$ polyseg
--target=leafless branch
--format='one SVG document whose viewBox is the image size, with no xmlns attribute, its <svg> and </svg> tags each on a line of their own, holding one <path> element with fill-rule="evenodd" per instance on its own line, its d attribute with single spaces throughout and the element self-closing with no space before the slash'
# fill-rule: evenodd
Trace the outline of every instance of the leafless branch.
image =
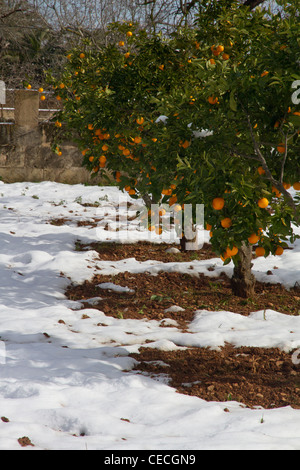
<svg viewBox="0 0 300 470">
<path fill-rule="evenodd" d="M 244 3 L 245 6 L 249 6 L 251 10 L 258 6 L 259 5 L 265 2 L 265 0 L 246 0 Z"/>
<path fill-rule="evenodd" d="M 23 12 L 24 11 L 20 8 L 15 8 L 15 9 L 7 13 L 3 14 L 0 16 L 0 20 L 2 20 L 14 14 L 19 12 Z"/>
</svg>

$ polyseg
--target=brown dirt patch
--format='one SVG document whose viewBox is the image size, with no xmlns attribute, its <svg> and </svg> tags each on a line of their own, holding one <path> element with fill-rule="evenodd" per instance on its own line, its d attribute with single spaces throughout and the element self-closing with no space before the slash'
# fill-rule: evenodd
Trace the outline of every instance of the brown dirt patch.
<svg viewBox="0 0 300 470">
<path fill-rule="evenodd" d="M 233 295 L 231 290 L 230 279 L 224 274 L 215 278 L 202 275 L 195 276 L 187 274 L 162 272 L 155 276 L 145 273 L 135 274 L 127 272 L 112 276 L 96 275 L 92 281 L 86 281 L 82 286 L 71 286 L 67 292 L 68 299 L 77 300 L 83 300 L 97 296 L 105 297 L 98 307 L 108 315 L 118 316 L 122 311 L 124 318 L 139 318 L 160 319 L 165 317 L 164 310 L 174 304 L 186 309 L 185 313 L 169 314 L 175 319 L 187 321 L 192 321 L 194 311 L 198 309 L 214 310 L 226 310 L 247 315 L 256 310 L 273 309 L 291 315 L 298 315 L 300 311 L 300 286 L 287 291 L 281 284 L 261 283 L 257 282 L 255 298 L 242 299 Z M 165 262 L 187 262 L 195 260 L 208 260 L 216 257 L 209 244 L 204 244 L 203 248 L 196 252 L 191 251 L 176 253 L 166 253 L 166 249 L 177 246 L 163 243 L 155 244 L 144 242 L 133 244 L 103 243 L 97 242 L 86 245 L 76 242 L 76 250 L 92 249 L 98 252 L 100 260 L 113 261 L 132 257 L 139 261 L 153 260 Z M 97 285 L 106 282 L 111 282 L 134 290 L 135 294 L 120 294 L 99 289 Z M 213 271 L 213 266 L 208 270 Z M 272 272 L 268 272 L 271 277 Z"/>
<path fill-rule="evenodd" d="M 298 315 L 300 294 L 299 289 L 286 290 L 280 285 L 271 285 L 257 284 L 255 298 L 246 300 L 232 295 L 230 281 L 226 275 L 213 279 L 201 275 L 194 277 L 186 274 L 162 272 L 155 277 L 145 273 L 135 274 L 126 272 L 113 276 L 96 275 L 92 281 L 85 281 L 82 285 L 70 286 L 66 292 L 68 299 L 82 302 L 84 308 L 90 308 L 89 304 L 84 301 L 94 297 L 101 297 L 101 301 L 93 307 L 114 318 L 161 320 L 165 318 L 172 318 L 184 330 L 193 319 L 195 311 L 203 309 L 211 311 L 216 311 L 224 310 L 246 315 L 258 310 L 271 309 L 291 315 Z M 110 282 L 123 287 L 129 287 L 135 293 L 119 293 L 109 290 L 102 290 L 97 284 Z M 175 305 L 184 309 L 183 311 L 165 313 L 165 309 Z"/>
<path fill-rule="evenodd" d="M 220 351 L 215 351 L 205 348 L 191 348 L 183 351 L 167 352 L 149 348 L 142 348 L 139 354 L 130 355 L 140 362 L 135 369 L 142 373 L 146 373 L 155 378 L 161 374 L 167 374 L 170 380 L 169 385 L 175 388 L 180 393 L 195 396 L 208 401 L 238 401 L 251 408 L 259 406 L 269 409 L 290 405 L 294 408 L 300 408 L 300 366 L 292 364 L 291 355 L 274 348 L 269 349 L 261 348 L 235 348 L 229 344 Z M 156 361 L 162 361 L 166 366 Z"/>
<path fill-rule="evenodd" d="M 179 245 L 162 243 L 139 242 L 135 244 L 121 244 L 114 242 L 95 242 L 87 245 L 77 242 L 76 247 L 79 251 L 84 250 L 91 249 L 98 252 L 100 260 L 117 260 L 129 258 L 134 258 L 138 261 L 154 260 L 164 262 L 187 262 L 195 260 L 203 260 L 216 258 L 209 244 L 204 244 L 202 249 L 198 251 L 190 251 L 175 253 L 166 253 L 167 248 L 175 248 L 179 250 Z"/>
<path fill-rule="evenodd" d="M 232 295 L 229 278 L 224 274 L 215 279 L 203 275 L 193 276 L 186 274 L 162 272 L 155 276 L 146 273 L 136 274 L 126 272 L 113 276 L 96 275 L 91 281 L 86 281 L 81 285 L 68 287 L 66 294 L 69 299 L 82 301 L 84 307 L 92 308 L 85 300 L 94 297 L 103 298 L 93 307 L 103 311 L 106 315 L 121 318 L 160 320 L 167 318 L 175 319 L 180 329 L 185 330 L 194 317 L 195 310 L 204 309 L 212 311 L 225 310 L 245 315 L 258 310 L 271 309 L 290 315 L 299 315 L 300 287 L 288 291 L 281 285 L 256 283 L 256 297 L 245 300 Z M 170 380 L 169 385 L 175 388 L 180 393 L 196 396 L 207 401 L 237 401 L 249 407 L 275 408 L 289 405 L 295 408 L 300 408 L 300 385 L 299 366 L 292 363 L 291 355 L 283 352 L 276 348 L 235 348 L 229 344 L 219 352 L 204 348 L 191 348 L 184 350 L 167 352 L 149 348 L 141 348 L 139 354 L 131 355 L 139 362 L 135 369 L 141 373 L 146 373 L 154 377 L 167 374 Z M 141 261 L 152 259 L 165 262 L 178 261 L 190 261 L 194 259 L 209 259 L 215 257 L 209 246 L 205 246 L 199 253 L 190 252 L 177 254 L 166 254 L 166 245 L 142 243 L 130 245 L 120 245 L 113 243 L 96 243 L 88 246 L 77 244 L 76 249 L 93 249 L 98 251 L 100 260 L 115 260 L 133 257 Z M 133 289 L 135 293 L 120 293 L 99 289 L 98 284 L 108 282 Z M 182 307 L 183 311 L 166 313 L 165 309 L 174 305 Z"/>
<path fill-rule="evenodd" d="M 31 440 L 26 436 L 19 438 L 18 441 L 21 447 L 31 446 L 34 447 L 34 444 L 32 444 Z"/>
</svg>

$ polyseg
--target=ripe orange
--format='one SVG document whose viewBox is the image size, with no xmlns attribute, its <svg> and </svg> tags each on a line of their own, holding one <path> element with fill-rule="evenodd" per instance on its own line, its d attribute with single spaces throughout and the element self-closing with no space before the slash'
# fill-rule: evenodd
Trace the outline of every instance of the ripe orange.
<svg viewBox="0 0 300 470">
<path fill-rule="evenodd" d="M 280 143 L 277 147 L 277 151 L 280 153 L 285 153 L 285 150 L 286 148 L 284 143 Z"/>
<path fill-rule="evenodd" d="M 163 196 L 164 195 L 170 196 L 172 194 L 172 190 L 170 189 L 163 189 L 162 192 Z"/>
<path fill-rule="evenodd" d="M 267 198 L 261 198 L 258 202 L 258 206 L 261 208 L 266 208 L 269 204 L 269 202 Z"/>
<path fill-rule="evenodd" d="M 211 57 L 210 62 L 213 66 L 214 65 L 216 64 L 215 60 L 212 58 Z"/>
<path fill-rule="evenodd" d="M 212 49 L 212 51 L 213 55 L 217 57 L 220 53 L 217 49 L 216 47 L 216 49 Z"/>
<path fill-rule="evenodd" d="M 58 121 L 56 121 L 55 124 L 56 127 L 61 127 L 62 125 L 62 123 Z"/>
<path fill-rule="evenodd" d="M 134 190 L 133 188 L 129 190 L 129 195 L 135 195 L 136 193 L 135 188 Z"/>
<path fill-rule="evenodd" d="M 218 45 L 216 49 L 216 51 L 220 53 L 224 51 L 224 46 L 222 45 Z"/>
<path fill-rule="evenodd" d="M 281 246 L 278 246 L 275 252 L 275 255 L 280 256 L 283 254 L 284 250 Z"/>
<path fill-rule="evenodd" d="M 64 87 L 66 86 L 62 83 L 60 83 L 59 87 L 62 89 L 66 88 Z"/>
<path fill-rule="evenodd" d="M 223 60 L 229 60 L 230 57 L 229 54 L 225 53 L 222 55 Z"/>
<path fill-rule="evenodd" d="M 135 137 L 134 140 L 134 142 L 137 144 L 141 143 L 142 139 L 142 138 L 138 136 L 139 137 Z"/>
<path fill-rule="evenodd" d="M 39 93 L 43 93 L 44 89 L 43 88 L 39 88 L 38 92 L 39 90 Z"/>
<path fill-rule="evenodd" d="M 43 94 L 40 98 L 42 102 L 43 101 L 46 100 L 46 96 L 44 95 Z"/>
<path fill-rule="evenodd" d="M 177 197 L 178 196 L 174 195 L 169 199 L 169 206 L 171 206 L 177 202 Z"/>
<path fill-rule="evenodd" d="M 119 41 L 119 46 L 122 47 L 125 45 L 124 41 Z"/>
<path fill-rule="evenodd" d="M 210 104 L 214 104 L 213 105 L 218 103 L 218 98 L 216 98 L 212 96 L 211 95 L 208 99 L 208 101 Z"/>
<path fill-rule="evenodd" d="M 222 210 L 225 204 L 225 202 L 223 198 L 219 197 L 220 198 L 215 198 L 212 202 L 212 207 L 216 210 Z"/>
<path fill-rule="evenodd" d="M 286 190 L 287 190 L 291 188 L 291 184 L 289 183 L 285 183 L 284 181 L 283 186 Z"/>
<path fill-rule="evenodd" d="M 232 224 L 232 220 L 228 217 L 226 218 L 224 218 L 221 222 L 222 227 L 225 228 L 230 228 Z"/>
<path fill-rule="evenodd" d="M 127 37 L 130 37 L 134 34 L 130 31 L 129 31 L 126 33 Z"/>
<path fill-rule="evenodd" d="M 297 182 L 293 184 L 293 188 L 297 191 L 300 191 L 300 182 Z"/>
<path fill-rule="evenodd" d="M 85 57 L 85 54 L 83 53 L 81 53 L 79 57 L 82 59 L 86 58 Z"/>
<path fill-rule="evenodd" d="M 235 256 L 238 252 L 238 248 L 234 246 L 231 250 L 229 247 L 228 247 L 226 251 L 226 254 L 230 257 Z"/>
<path fill-rule="evenodd" d="M 144 118 L 142 117 L 140 117 L 136 119 L 137 124 L 142 125 L 144 122 Z"/>
<path fill-rule="evenodd" d="M 262 247 L 257 247 L 255 251 L 257 257 L 261 257 L 265 255 L 265 249 Z"/>
<path fill-rule="evenodd" d="M 106 160 L 106 156 L 102 155 L 102 157 L 101 155 L 99 159 L 100 163 L 106 163 L 107 159 Z"/>
<path fill-rule="evenodd" d="M 262 166 L 260 166 L 257 171 L 259 171 L 257 172 L 261 175 L 265 174 L 265 171 Z"/>
<path fill-rule="evenodd" d="M 182 210 L 182 206 L 178 204 L 174 207 L 174 211 L 176 212 L 180 212 Z"/>
<path fill-rule="evenodd" d="M 190 142 L 186 140 L 187 141 L 183 142 L 181 146 L 185 149 L 186 149 L 190 146 Z"/>
<path fill-rule="evenodd" d="M 252 235 L 248 237 L 248 239 L 249 243 L 254 244 L 258 242 L 260 238 L 257 234 L 253 233 Z"/>
<path fill-rule="evenodd" d="M 94 160 L 94 156 L 90 156 L 89 159 L 90 162 L 93 162 Z"/>
<path fill-rule="evenodd" d="M 213 226 L 207 223 L 206 225 L 206 229 L 207 231 L 211 231 L 212 227 Z"/>
<path fill-rule="evenodd" d="M 278 198 L 279 196 L 280 198 L 281 194 L 280 191 L 274 186 L 272 186 L 272 192 L 274 192 Z"/>
<path fill-rule="evenodd" d="M 109 146 L 108 148 L 108 145 L 104 144 L 102 147 L 102 149 L 104 152 L 108 150 Z"/>
</svg>

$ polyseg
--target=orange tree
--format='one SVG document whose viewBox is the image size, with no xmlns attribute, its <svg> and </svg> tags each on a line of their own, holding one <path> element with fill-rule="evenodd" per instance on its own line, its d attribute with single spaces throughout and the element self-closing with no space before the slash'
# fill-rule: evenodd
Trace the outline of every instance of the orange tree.
<svg viewBox="0 0 300 470">
<path fill-rule="evenodd" d="M 158 104 L 160 96 L 166 96 L 181 83 L 185 83 L 188 77 L 188 69 L 182 65 L 186 60 L 185 42 L 189 45 L 188 39 L 181 35 L 166 40 L 159 35 L 149 35 L 136 25 L 126 22 L 110 24 L 108 30 L 108 37 L 115 37 L 106 46 L 96 48 L 87 41 L 68 53 L 68 62 L 62 75 L 58 77 L 48 74 L 48 81 L 53 85 L 57 99 L 63 102 L 63 110 L 56 115 L 54 120 L 58 131 L 54 146 L 56 152 L 60 153 L 59 138 L 68 136 L 78 143 L 83 155 L 83 165 L 89 169 L 92 174 L 105 176 L 109 169 L 119 187 L 126 190 L 133 197 L 143 197 L 148 207 L 153 203 L 159 202 L 163 193 L 170 195 L 173 189 L 177 163 L 176 158 L 168 169 L 160 157 L 160 146 L 164 145 L 162 141 L 163 125 Z"/>
<path fill-rule="evenodd" d="M 64 101 L 63 111 L 55 118 L 58 129 L 63 128 L 78 142 L 83 154 L 83 164 L 95 174 L 108 170 L 112 172 L 119 187 L 127 190 L 132 197 L 142 196 L 147 203 L 168 201 L 170 205 L 177 203 L 182 207 L 186 203 L 205 205 L 206 222 L 211 234 L 212 247 L 225 263 L 234 262 L 232 285 L 234 294 L 246 297 L 254 293 L 255 278 L 251 273 L 253 246 L 257 256 L 280 255 L 289 242 L 294 242 L 293 225 L 299 223 L 299 200 L 288 191 L 291 184 L 299 190 L 299 110 L 292 100 L 292 84 L 299 79 L 299 27 L 297 21 L 297 1 L 292 5 L 284 0 L 277 0 L 286 17 L 258 10 L 252 11 L 231 0 L 211 1 L 202 4 L 197 22 L 193 29 L 185 29 L 166 39 L 159 35 L 148 36 L 144 31 L 128 23 L 111 25 L 110 29 L 119 36 L 117 40 L 97 50 L 89 44 L 70 52 L 64 75 L 52 80 L 58 98 Z"/>
<path fill-rule="evenodd" d="M 212 246 L 226 264 L 233 261 L 234 269 L 232 280 L 233 293 L 246 297 L 254 294 L 255 279 L 251 271 L 254 247 L 256 256 L 281 255 L 290 242 L 294 242 L 293 224 L 300 225 L 299 194 L 294 197 L 289 189 L 293 186 L 297 192 L 300 188 L 300 111 L 298 102 L 292 99 L 293 88 L 300 78 L 299 65 L 299 22 L 297 16 L 299 0 L 291 4 L 284 0 L 278 0 L 277 4 L 281 7 L 281 13 L 274 13 L 258 10 L 252 11 L 232 1 L 231 9 L 222 8 L 222 2 L 209 2 L 209 14 L 200 14 L 195 34 L 195 39 L 200 53 L 191 58 L 190 76 L 191 87 L 184 96 L 181 89 L 173 90 L 172 96 L 162 97 L 161 104 L 164 113 L 169 116 L 167 129 L 164 138 L 168 143 L 165 149 L 164 161 L 167 166 L 172 166 L 170 146 L 176 147 L 180 138 L 187 142 L 184 157 L 177 155 L 177 169 L 180 175 L 176 193 L 179 202 L 204 203 L 207 227 L 210 231 Z"/>
</svg>

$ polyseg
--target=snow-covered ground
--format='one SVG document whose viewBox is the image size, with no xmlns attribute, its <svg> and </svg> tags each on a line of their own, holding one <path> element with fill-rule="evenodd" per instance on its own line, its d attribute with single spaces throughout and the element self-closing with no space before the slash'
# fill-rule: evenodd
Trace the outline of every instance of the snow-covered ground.
<svg viewBox="0 0 300 470">
<path fill-rule="evenodd" d="M 248 317 L 224 311 L 218 312 L 197 311 L 188 332 L 182 332 L 173 325 L 161 327 L 158 321 L 114 319 L 92 308 L 82 310 L 80 302 L 72 302 L 65 298 L 64 292 L 69 282 L 82 282 L 97 273 L 112 274 L 122 271 L 157 273 L 160 269 L 184 272 L 196 271 L 212 276 L 224 270 L 230 275 L 233 266 L 224 267 L 220 259 L 165 264 L 155 261 L 139 262 L 134 259 L 100 262 L 94 251 L 75 251 L 75 245 L 78 238 L 85 243 L 119 239 L 123 242 L 145 240 L 150 236 L 131 224 L 128 232 L 106 230 L 111 216 L 118 204 L 121 220 L 125 221 L 127 196 L 114 187 L 73 186 L 46 182 L 32 183 L 0 184 L 0 415 L 10 421 L 0 420 L 0 450 L 22 449 L 17 439 L 27 435 L 35 447 L 25 449 L 72 450 L 158 450 L 237 449 L 300 450 L 300 411 L 287 407 L 272 410 L 248 409 L 236 402 L 210 402 L 179 394 L 166 383 L 131 371 L 135 361 L 127 355 L 137 351 L 141 345 L 172 350 L 188 346 L 209 346 L 216 348 L 228 341 L 237 346 L 279 347 L 287 352 L 300 348 L 300 317 L 293 317 L 271 310 L 255 312 Z M 267 271 L 276 267 L 272 280 L 290 287 L 300 282 L 300 241 L 296 241 L 293 250 L 287 250 L 282 257 L 255 260 L 253 270 L 258 279 L 270 281 Z M 78 226 L 76 222 L 96 219 L 98 226 Z M 64 225 L 53 225 L 48 222 L 55 218 L 66 218 Z M 98 207 L 84 206 L 96 202 Z M 214 271 L 207 270 L 213 263 Z M 204 231 L 203 236 L 206 241 L 208 234 Z"/>
</svg>

